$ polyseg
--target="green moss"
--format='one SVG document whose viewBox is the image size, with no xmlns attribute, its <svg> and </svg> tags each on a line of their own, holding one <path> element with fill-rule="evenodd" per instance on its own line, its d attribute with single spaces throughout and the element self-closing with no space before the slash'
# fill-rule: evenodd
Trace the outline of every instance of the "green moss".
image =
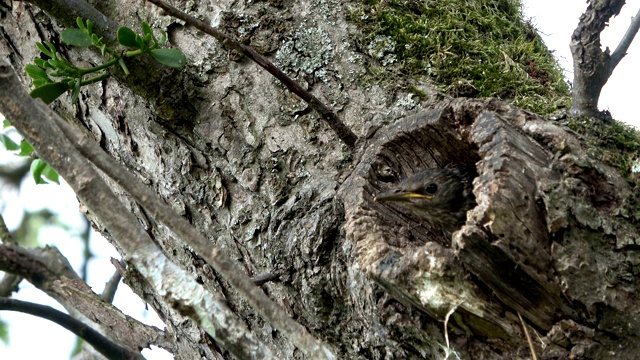
<svg viewBox="0 0 640 360">
<path fill-rule="evenodd" d="M 425 76 L 441 90 L 453 96 L 476 97 L 496 97 L 512 101 L 516 105 L 531 111 L 544 115 L 570 104 L 569 90 L 556 61 L 540 39 L 532 25 L 522 20 L 521 6 L 518 0 L 368 0 L 351 13 L 350 19 L 363 29 L 365 50 L 378 62 L 369 69 L 374 80 L 397 80 L 410 75 L 414 78 Z M 404 84 L 406 90 L 412 85 Z"/>
<path fill-rule="evenodd" d="M 585 142 L 591 149 L 590 156 L 597 159 L 601 160 L 610 165 L 618 168 L 621 174 L 634 181 L 640 181 L 640 179 L 634 179 L 633 164 L 637 164 L 640 158 L 640 131 L 632 126 L 613 120 L 607 122 L 594 118 L 577 118 L 569 117 L 564 123 L 566 126 L 582 135 Z"/>
</svg>

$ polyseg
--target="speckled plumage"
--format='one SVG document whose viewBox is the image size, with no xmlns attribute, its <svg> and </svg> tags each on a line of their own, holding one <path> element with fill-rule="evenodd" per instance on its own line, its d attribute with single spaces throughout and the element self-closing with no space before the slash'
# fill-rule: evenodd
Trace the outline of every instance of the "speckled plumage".
<svg viewBox="0 0 640 360">
<path fill-rule="evenodd" d="M 405 179 L 389 190 L 376 196 L 374 201 L 391 201 L 396 202 L 408 208 L 415 214 L 429 222 L 436 229 L 440 229 L 446 234 L 450 234 L 457 230 L 465 221 L 467 211 L 476 205 L 472 191 L 473 172 L 461 167 L 452 168 L 435 168 L 427 169 Z"/>
</svg>

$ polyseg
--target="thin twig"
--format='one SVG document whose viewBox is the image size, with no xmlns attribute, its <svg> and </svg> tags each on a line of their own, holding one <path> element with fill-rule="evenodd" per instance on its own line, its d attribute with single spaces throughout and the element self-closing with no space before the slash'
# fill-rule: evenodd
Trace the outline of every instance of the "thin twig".
<svg viewBox="0 0 640 360">
<path fill-rule="evenodd" d="M 105 285 L 104 289 L 100 296 L 104 300 L 109 303 L 112 303 L 117 289 L 122 276 L 119 271 L 115 271 L 113 275 Z"/>
<path fill-rule="evenodd" d="M 610 67 L 610 75 L 615 68 L 621 60 L 626 54 L 626 52 L 640 28 L 640 8 L 635 17 L 632 17 L 631 23 L 625 34 L 611 56 Z"/>
<path fill-rule="evenodd" d="M 224 45 L 241 52 L 275 77 L 293 93 L 309 104 L 312 108 L 319 112 L 323 118 L 341 140 L 352 149 L 358 137 L 344 124 L 340 118 L 312 94 L 304 89 L 298 84 L 268 60 L 252 48 L 241 43 L 204 22 L 195 18 L 160 0 L 147 0 L 166 11 L 170 15 L 184 21 L 202 31 L 212 36 Z"/>
<path fill-rule="evenodd" d="M 10 297 L 13 292 L 17 292 L 19 288 L 19 284 L 24 279 L 20 276 L 15 274 L 5 273 L 0 282 L 0 297 Z M 17 244 L 7 227 L 3 216 L 0 213 L 0 239 L 3 245 L 15 245 Z"/>
<path fill-rule="evenodd" d="M 451 308 L 447 313 L 445 317 L 444 324 L 444 334 L 447 348 L 446 351 L 446 359 L 448 359 L 450 354 L 450 344 L 448 334 L 448 328 L 447 330 L 449 320 L 451 315 L 456 311 L 458 307 L 464 303 L 463 299 L 461 302 Z"/>
<path fill-rule="evenodd" d="M 288 273 L 288 271 L 286 270 L 275 270 L 275 271 L 255 276 L 252 279 L 253 283 L 257 286 L 261 286 L 269 282 L 275 282 L 280 280 L 280 277 Z"/>
<path fill-rule="evenodd" d="M 144 359 L 144 357 L 139 353 L 122 346 L 110 340 L 95 330 L 78 320 L 51 307 L 13 299 L 4 298 L 0 298 L 0 310 L 16 311 L 29 314 L 49 320 L 61 326 L 82 338 L 99 352 L 109 359 L 119 360 L 124 359 Z"/>
<path fill-rule="evenodd" d="M 16 243 L 7 227 L 3 217 L 0 213 L 0 240 L 1 240 L 3 244 L 16 244 Z"/>
<path fill-rule="evenodd" d="M 0 280 L 0 297 L 9 297 L 15 292 L 19 291 L 19 284 L 22 282 L 23 278 L 15 274 L 5 273 Z"/>
<path fill-rule="evenodd" d="M 533 360 L 537 360 L 538 359 L 536 353 L 533 343 L 526 326 L 525 322 L 524 322 L 522 317 L 518 311 L 517 313 L 519 318 L 529 345 Z"/>
<path fill-rule="evenodd" d="M 85 229 L 80 237 L 82 241 L 83 247 L 82 261 L 81 270 L 81 274 L 83 281 L 87 282 L 88 274 L 88 268 L 89 262 L 94 256 L 90 248 L 90 243 L 91 225 L 86 217 L 83 217 L 86 226 Z"/>
</svg>

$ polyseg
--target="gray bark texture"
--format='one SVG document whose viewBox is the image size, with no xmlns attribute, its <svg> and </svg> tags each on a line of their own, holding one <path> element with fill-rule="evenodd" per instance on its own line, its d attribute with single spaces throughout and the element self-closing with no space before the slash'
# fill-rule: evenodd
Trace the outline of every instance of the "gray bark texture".
<svg viewBox="0 0 640 360">
<path fill-rule="evenodd" d="M 260 288 L 340 359 L 528 359 L 532 357 L 518 315 L 524 317 L 539 359 L 636 359 L 640 351 L 640 284 L 635 279 L 640 271 L 637 191 L 612 168 L 588 156 L 587 148 L 573 132 L 499 100 L 450 99 L 421 84 L 428 99 L 418 104 L 394 87 L 360 83 L 370 57 L 351 39 L 360 30 L 346 20 L 351 3 L 334 0 L 177 2 L 173 5 L 234 35 L 264 54 L 330 106 L 360 138 L 353 149 L 341 143 L 317 115 L 260 68 L 201 33 L 169 17 L 142 0 L 95 1 L 92 5 L 112 22 L 138 30 L 142 21 L 167 31 L 171 45 L 187 54 L 188 67 L 178 72 L 142 59 L 131 62 L 132 77 L 119 76 L 84 88 L 76 105 L 65 96 L 51 107 L 118 160 L 237 263 L 237 271 L 252 277 L 277 274 Z M 449 239 L 401 208 L 373 202 L 374 195 L 421 169 L 453 165 L 475 166 L 478 174 L 473 183 L 477 206 L 468 212 L 466 224 Z M 277 358 L 294 359 L 305 357 L 196 252 L 167 227 L 148 214 L 120 185 L 106 180 L 166 257 L 229 307 Z M 149 329 L 127 325 L 131 348 L 154 344 L 168 348 L 178 359 L 233 358 L 228 349 L 215 341 L 140 273 L 118 265 L 132 289 L 158 313 L 167 326 L 163 336 Z M 59 32 L 77 15 L 46 12 L 27 2 L 0 6 L 0 51 L 28 88 L 30 84 L 22 68 L 39 55 L 34 43 L 48 39 L 58 44 Z M 94 227 L 108 238 L 125 259 L 134 259 L 123 239 L 116 237 L 88 211 Z M 77 61 L 100 64 L 100 55 L 86 49 L 69 49 L 65 55 Z M 106 310 L 97 325 L 118 332 Z M 92 302 L 88 289 L 76 303 Z M 119 342 L 128 341 L 120 332 L 109 336 Z"/>
<path fill-rule="evenodd" d="M 627 43 L 621 43 L 612 55 L 608 47 L 603 52 L 600 40 L 600 34 L 605 28 L 613 17 L 618 15 L 625 1 L 621 0 L 608 0 L 604 1 L 588 1 L 588 7 L 584 14 L 580 17 L 580 21 L 572 36 L 570 44 L 573 59 L 574 73 L 572 96 L 572 112 L 585 116 L 598 116 L 598 102 L 602 88 L 606 84 L 614 69 L 625 54 L 631 41 L 637 32 L 637 25 L 634 33 L 625 35 Z"/>
</svg>

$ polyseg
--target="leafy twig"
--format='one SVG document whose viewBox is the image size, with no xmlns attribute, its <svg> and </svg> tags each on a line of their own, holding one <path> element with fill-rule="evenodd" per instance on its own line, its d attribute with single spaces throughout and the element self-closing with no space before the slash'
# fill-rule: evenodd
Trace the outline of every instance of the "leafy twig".
<svg viewBox="0 0 640 360">
<path fill-rule="evenodd" d="M 35 44 L 48 59 L 34 59 L 34 64 L 26 65 L 25 70 L 29 76 L 33 78 L 33 83 L 36 88 L 29 94 L 33 97 L 42 99 L 48 105 L 68 90 L 72 90 L 72 102 L 77 101 L 81 87 L 109 78 L 109 73 L 105 72 L 87 79 L 83 79 L 87 75 L 98 72 L 118 64 L 125 74 L 130 73 L 123 59 L 147 53 L 164 65 L 180 69 L 186 65 L 186 57 L 180 50 L 158 48 L 167 41 L 166 33 L 161 30 L 161 38 L 157 39 L 151 28 L 146 22 L 142 22 L 142 35 L 138 35 L 128 27 L 119 27 L 117 34 L 117 39 L 120 44 L 131 49 L 121 55 L 107 47 L 100 37 L 93 33 L 93 24 L 91 20 L 84 21 L 78 17 L 76 22 L 79 28 L 65 29 L 61 35 L 62 40 L 68 44 L 77 47 L 84 47 L 93 46 L 100 50 L 102 56 L 108 56 L 112 59 L 103 64 L 89 68 L 79 68 L 60 56 L 54 44 L 48 41 Z M 52 80 L 50 76 L 62 78 L 58 81 Z"/>
</svg>

